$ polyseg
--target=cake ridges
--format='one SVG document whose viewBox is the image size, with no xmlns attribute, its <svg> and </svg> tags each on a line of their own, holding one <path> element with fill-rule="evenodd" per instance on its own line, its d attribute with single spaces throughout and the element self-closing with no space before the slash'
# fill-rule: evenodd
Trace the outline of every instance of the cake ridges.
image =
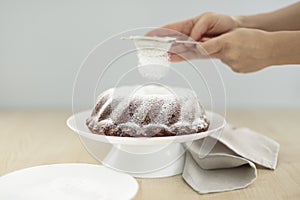
<svg viewBox="0 0 300 200">
<path fill-rule="evenodd" d="M 149 93 L 144 92 L 149 88 L 138 88 L 140 91 L 137 92 L 137 86 L 127 86 L 123 88 L 110 89 L 99 95 L 99 96 L 96 106 L 101 102 L 102 106 L 98 111 L 94 109 L 91 117 L 87 119 L 87 125 L 93 133 L 100 134 L 122 136 L 131 136 L 135 137 L 142 136 L 163 136 L 187 134 L 205 131 L 208 130 L 209 122 L 201 105 L 197 97 L 193 91 L 188 89 L 178 88 L 173 89 L 174 93 L 168 92 L 166 89 L 162 90 L 161 86 L 151 86 L 153 89 L 162 92 L 157 96 L 153 91 Z"/>
</svg>

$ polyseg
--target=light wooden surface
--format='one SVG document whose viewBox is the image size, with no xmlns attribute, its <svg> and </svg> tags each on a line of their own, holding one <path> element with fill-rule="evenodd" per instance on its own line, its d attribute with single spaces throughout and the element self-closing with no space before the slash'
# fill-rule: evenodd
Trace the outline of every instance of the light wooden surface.
<svg viewBox="0 0 300 200">
<path fill-rule="evenodd" d="M 281 145 L 278 166 L 275 171 L 263 169 L 258 169 L 258 178 L 254 183 L 245 189 L 229 192 L 204 195 L 200 195 L 191 189 L 183 180 L 180 176 L 156 179 L 138 179 L 139 187 L 139 191 L 135 199 L 202 199 L 206 200 L 231 199 L 300 199 L 300 110 L 229 110 L 226 117 L 227 121 L 238 126 L 247 126 L 268 136 L 278 141 Z M 27 167 L 46 164 L 57 163 L 79 162 L 86 163 L 98 163 L 86 151 L 75 134 L 66 127 L 65 122 L 71 111 L 0 111 L 0 175 Z"/>
</svg>

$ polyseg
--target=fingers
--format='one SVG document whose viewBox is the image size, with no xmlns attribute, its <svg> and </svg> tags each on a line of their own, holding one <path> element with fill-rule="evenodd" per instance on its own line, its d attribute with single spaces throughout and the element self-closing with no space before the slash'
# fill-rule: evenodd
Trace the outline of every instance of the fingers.
<svg viewBox="0 0 300 200">
<path fill-rule="evenodd" d="M 205 17 L 200 17 L 199 20 L 197 20 L 193 27 L 193 28 L 190 34 L 190 37 L 196 41 L 199 41 L 202 37 L 207 31 L 209 26 L 209 21 L 204 18 Z"/>
<path fill-rule="evenodd" d="M 145 34 L 147 36 L 162 36 L 160 37 L 167 36 L 173 36 L 173 37 L 181 35 L 185 35 L 185 37 L 189 35 L 192 29 L 194 24 L 193 20 L 195 19 L 191 18 L 181 21 L 180 21 L 165 25 L 161 27 L 150 31 Z M 178 37 L 175 38 L 179 39 Z"/>
<path fill-rule="evenodd" d="M 150 31 L 145 34 L 145 36 L 152 36 L 167 37 L 165 36 L 173 37 L 179 34 L 178 33 L 178 32 L 172 29 L 165 28 L 161 27 L 162 28 L 157 28 Z"/>
<path fill-rule="evenodd" d="M 190 35 L 190 33 L 193 27 L 194 23 L 194 19 L 193 18 L 189 18 L 191 19 L 188 19 L 181 21 L 169 24 L 166 25 L 161 28 L 169 29 L 180 32 L 181 33 L 186 35 Z"/>
<path fill-rule="evenodd" d="M 174 52 L 174 51 L 169 52 L 170 57 L 170 61 L 173 62 L 177 62 L 185 60 L 197 59 L 201 59 L 210 58 L 206 55 L 208 54 L 201 54 L 197 49 L 195 45 L 192 47 L 186 48 L 188 47 L 182 48 L 180 52 L 178 51 Z"/>
<path fill-rule="evenodd" d="M 178 62 L 186 60 L 197 59 L 202 58 L 198 56 L 202 56 L 194 52 L 184 52 L 180 54 L 175 54 L 171 53 L 170 56 L 170 61 L 173 62 Z"/>
<path fill-rule="evenodd" d="M 205 13 L 196 18 L 195 17 L 194 23 L 195 21 L 192 31 L 191 29 L 190 37 L 195 40 L 198 41 L 205 35 L 209 32 L 210 29 L 214 26 L 215 22 L 218 18 L 215 14 L 216 13 L 208 12 L 206 13 Z"/>
<path fill-rule="evenodd" d="M 171 52 L 170 57 L 170 61 L 173 62 L 179 62 L 184 60 L 182 57 L 177 55 L 178 54 L 172 54 Z"/>
<path fill-rule="evenodd" d="M 177 62 L 185 60 L 193 59 L 197 59 L 214 58 L 222 59 L 224 56 L 224 49 L 225 43 L 223 42 L 225 37 L 219 36 L 219 37 L 207 39 L 206 41 L 192 47 L 188 47 L 182 44 L 178 45 L 172 47 L 169 52 L 170 56 L 170 61 L 173 62 Z"/>
<path fill-rule="evenodd" d="M 201 42 L 205 42 L 213 38 L 207 37 L 202 37 L 200 41 Z"/>
<path fill-rule="evenodd" d="M 224 47 L 224 42 L 223 44 L 222 40 L 223 42 L 222 37 L 217 37 L 204 41 L 206 42 L 199 43 L 201 44 L 197 45 L 197 49 L 199 50 L 201 54 L 206 55 L 213 56 L 219 55 Z"/>
</svg>

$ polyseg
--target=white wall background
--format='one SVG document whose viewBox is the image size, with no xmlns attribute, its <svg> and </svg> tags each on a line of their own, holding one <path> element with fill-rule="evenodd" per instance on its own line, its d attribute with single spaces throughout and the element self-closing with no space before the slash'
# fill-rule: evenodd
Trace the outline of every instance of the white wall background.
<svg viewBox="0 0 300 200">
<path fill-rule="evenodd" d="M 51 0 L 16 0 L 0 0 L 0 108 L 14 108 L 71 107 L 72 85 L 79 66 L 90 50 L 100 42 L 113 34 L 129 29 L 139 27 L 156 26 L 197 15 L 206 11 L 213 11 L 233 15 L 250 14 L 273 10 L 295 2 L 294 0 L 255 0 L 251 1 L 235 0 L 220 1 L 216 0 L 176 0 L 130 0 L 126 1 L 118 0 L 97 0 L 93 1 L 81 0 Z M 220 67 L 226 89 L 228 106 L 233 107 L 300 107 L 300 66 L 275 67 L 256 73 L 244 75 L 233 73 L 224 65 Z"/>
</svg>

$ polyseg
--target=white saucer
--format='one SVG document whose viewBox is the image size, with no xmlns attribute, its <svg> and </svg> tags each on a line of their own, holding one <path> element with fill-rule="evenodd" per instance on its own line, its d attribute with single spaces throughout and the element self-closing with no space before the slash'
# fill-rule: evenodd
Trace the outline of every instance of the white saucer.
<svg viewBox="0 0 300 200">
<path fill-rule="evenodd" d="M 16 171 L 0 177 L 0 199 L 3 200 L 60 200 L 72 200 L 119 199 L 132 199 L 136 194 L 138 190 L 138 183 L 134 178 L 128 175 L 114 171 L 103 166 L 87 164 L 54 164 L 34 167 Z"/>
</svg>

